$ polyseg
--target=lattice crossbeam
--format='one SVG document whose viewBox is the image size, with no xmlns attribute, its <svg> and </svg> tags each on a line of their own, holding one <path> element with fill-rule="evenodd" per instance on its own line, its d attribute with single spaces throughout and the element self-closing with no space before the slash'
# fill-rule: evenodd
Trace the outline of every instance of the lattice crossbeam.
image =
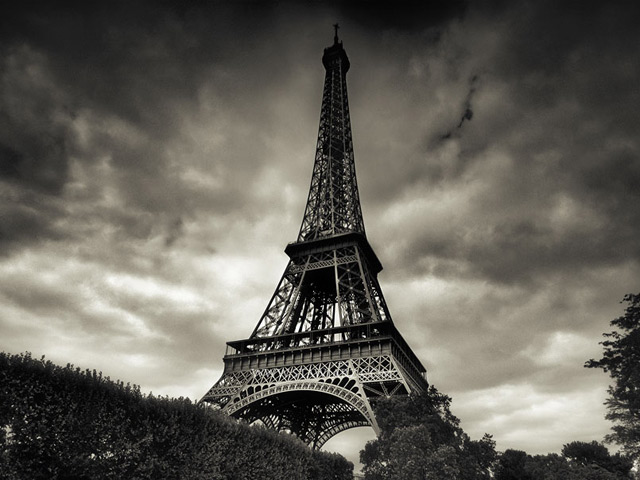
<svg viewBox="0 0 640 480">
<path fill-rule="evenodd" d="M 260 390 L 281 384 L 311 380 L 319 382 L 333 382 L 349 389 L 354 393 L 358 393 L 361 386 L 383 382 L 395 382 L 406 384 L 402 370 L 391 357 L 386 356 L 379 356 L 358 358 L 350 360 L 325 362 L 259 369 L 225 374 L 218 383 L 211 388 L 205 397 L 212 399 L 218 397 L 243 398 L 252 395 Z"/>
</svg>

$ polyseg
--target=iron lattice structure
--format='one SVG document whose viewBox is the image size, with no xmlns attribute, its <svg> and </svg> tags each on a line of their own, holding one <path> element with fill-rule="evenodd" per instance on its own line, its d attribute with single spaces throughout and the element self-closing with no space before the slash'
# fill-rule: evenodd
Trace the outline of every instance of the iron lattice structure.
<svg viewBox="0 0 640 480">
<path fill-rule="evenodd" d="M 358 426 L 371 426 L 378 433 L 378 427 L 370 402 L 372 398 L 424 390 L 428 387 L 425 369 L 393 324 L 377 278 L 382 266 L 366 238 L 357 186 L 347 93 L 346 76 L 350 64 L 342 44 L 338 39 L 336 26 L 334 44 L 325 50 L 322 61 L 326 71 L 316 154 L 307 204 L 297 241 L 288 245 L 285 250 L 290 260 L 272 298 L 249 339 L 227 342 L 223 376 L 201 399 L 232 416 L 295 434 L 313 448 L 319 448 L 330 438 L 341 431 Z"/>
</svg>

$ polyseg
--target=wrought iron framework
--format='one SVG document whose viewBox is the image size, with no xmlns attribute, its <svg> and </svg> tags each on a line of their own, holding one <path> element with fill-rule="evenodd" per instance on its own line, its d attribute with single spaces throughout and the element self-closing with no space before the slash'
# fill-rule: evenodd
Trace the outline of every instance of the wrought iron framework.
<svg viewBox="0 0 640 480">
<path fill-rule="evenodd" d="M 350 428 L 369 425 L 379 431 L 370 401 L 374 397 L 401 394 L 427 389 L 426 370 L 393 324 L 377 278 L 382 266 L 366 238 L 357 186 L 346 85 L 346 74 L 350 66 L 345 50 L 337 37 L 337 24 L 334 44 L 325 50 L 322 61 L 326 71 L 316 153 L 309 194 L 297 241 L 288 245 L 285 250 L 290 260 L 272 298 L 249 339 L 227 343 L 223 375 L 202 399 L 229 414 L 252 423 L 259 422 L 270 428 L 293 433 L 314 448 L 319 448 L 333 435 Z"/>
</svg>

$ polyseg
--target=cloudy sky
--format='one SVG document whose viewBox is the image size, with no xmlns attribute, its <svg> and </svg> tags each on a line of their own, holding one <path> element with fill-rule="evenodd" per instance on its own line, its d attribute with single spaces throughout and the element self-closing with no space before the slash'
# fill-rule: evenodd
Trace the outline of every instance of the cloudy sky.
<svg viewBox="0 0 640 480">
<path fill-rule="evenodd" d="M 601 440 L 610 427 L 603 417 L 608 379 L 603 372 L 583 368 L 584 361 L 599 356 L 601 335 L 623 310 L 622 295 L 640 291 L 640 116 L 639 9 L 630 2 L 472 2 L 393 3 L 387 8 L 364 3 L 300 3 L 194 2 L 178 7 L 168 1 L 55 6 L 32 4 L 2 13 L 0 28 L 0 350 L 44 356 L 60 364 L 71 363 L 140 385 L 145 392 L 199 399 L 220 376 L 225 342 L 249 336 L 289 260 L 282 249 L 297 236 L 311 175 L 323 82 L 322 50 L 331 44 L 335 21 L 351 61 L 348 83 L 360 194 L 368 237 L 385 268 L 379 278 L 395 323 L 428 369 L 429 381 L 453 398 L 452 409 L 473 439 L 491 432 L 499 449 L 516 448 L 532 453 L 556 452 L 572 440 Z M 358 429 L 340 434 L 326 446 L 355 459 L 372 430 Z"/>
</svg>

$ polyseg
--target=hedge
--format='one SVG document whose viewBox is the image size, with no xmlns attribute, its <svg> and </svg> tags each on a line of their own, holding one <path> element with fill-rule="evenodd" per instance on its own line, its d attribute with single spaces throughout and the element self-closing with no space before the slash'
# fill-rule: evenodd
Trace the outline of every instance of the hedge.
<svg viewBox="0 0 640 480">
<path fill-rule="evenodd" d="M 206 480 L 301 479 L 317 480 L 332 479 L 352 479 L 353 465 L 340 455 L 310 450 L 304 443 L 292 436 L 242 424 L 201 404 L 195 404 L 185 398 L 176 399 L 142 394 L 138 386 L 112 381 L 99 372 L 76 368 L 72 365 L 60 367 L 43 358 L 34 360 L 29 353 L 16 355 L 0 352 L 0 480 L 49 480 L 154 479 Z"/>
</svg>

